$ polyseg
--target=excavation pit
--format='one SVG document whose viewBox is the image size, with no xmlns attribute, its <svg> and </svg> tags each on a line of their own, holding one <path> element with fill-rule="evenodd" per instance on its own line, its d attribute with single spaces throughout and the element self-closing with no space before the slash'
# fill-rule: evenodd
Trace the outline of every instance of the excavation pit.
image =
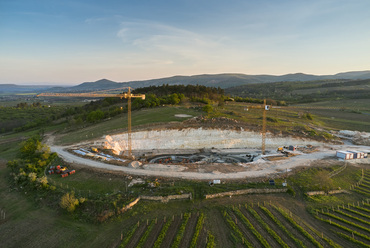
<svg viewBox="0 0 370 248">
<path fill-rule="evenodd" d="M 247 163 L 252 162 L 256 155 L 248 154 L 237 154 L 229 155 L 213 153 L 209 154 L 210 153 L 198 153 L 194 154 L 182 154 L 184 155 L 172 154 L 162 155 L 154 157 L 148 160 L 149 163 L 172 164 L 190 164 L 194 163 L 199 164 L 228 163 Z"/>
</svg>

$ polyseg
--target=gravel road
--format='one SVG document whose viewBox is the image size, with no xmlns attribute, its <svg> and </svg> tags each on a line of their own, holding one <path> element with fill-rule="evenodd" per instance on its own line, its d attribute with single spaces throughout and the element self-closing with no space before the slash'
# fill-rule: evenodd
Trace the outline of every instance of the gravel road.
<svg viewBox="0 0 370 248">
<path fill-rule="evenodd" d="M 98 161 L 80 157 L 66 151 L 69 147 L 51 146 L 51 151 L 55 152 L 67 162 L 76 163 L 92 167 L 114 171 L 120 171 L 131 175 L 148 176 L 156 176 L 176 178 L 205 180 L 222 179 L 233 179 L 252 178 L 266 176 L 273 174 L 283 173 L 287 170 L 302 166 L 309 166 L 316 161 L 331 157 L 334 159 L 335 154 L 335 150 L 361 149 L 361 147 L 355 146 L 340 146 L 321 148 L 319 152 L 298 155 L 285 160 L 273 161 L 267 161 L 260 159 L 251 163 L 243 164 L 245 171 L 230 173 L 223 173 L 216 171 L 210 173 L 198 172 L 183 172 L 178 169 L 179 165 L 148 164 L 145 169 L 141 168 L 132 168 L 103 163 Z"/>
</svg>

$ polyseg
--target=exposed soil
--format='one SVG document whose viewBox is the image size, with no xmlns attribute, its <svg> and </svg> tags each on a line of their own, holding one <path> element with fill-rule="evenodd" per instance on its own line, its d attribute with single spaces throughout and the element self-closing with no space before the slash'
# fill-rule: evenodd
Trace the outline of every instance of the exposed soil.
<svg viewBox="0 0 370 248">
<path fill-rule="evenodd" d="M 204 223 L 203 226 L 197 241 L 197 247 L 206 247 L 207 241 L 207 231 L 204 226 Z"/>
<path fill-rule="evenodd" d="M 191 216 L 189 219 L 185 229 L 185 233 L 181 241 L 180 246 L 180 247 L 184 248 L 189 247 L 190 243 L 191 243 L 192 239 L 195 229 L 196 223 L 198 218 L 197 214 L 193 212 L 192 214 L 191 212 Z"/>
<path fill-rule="evenodd" d="M 161 247 L 165 248 L 166 247 L 170 247 L 175 236 L 176 236 L 177 232 L 178 229 L 181 224 L 181 222 L 182 220 L 180 216 L 175 216 L 175 218 L 171 225 L 170 226 L 164 239 L 162 243 Z"/>
<path fill-rule="evenodd" d="M 149 248 L 153 247 L 154 244 L 164 224 L 164 222 L 162 219 L 161 221 L 157 221 L 157 224 L 153 224 L 155 225 L 145 243 L 143 246 L 144 247 Z"/>
<path fill-rule="evenodd" d="M 259 241 L 254 235 L 250 229 L 244 225 L 244 224 L 240 218 L 238 218 L 236 214 L 230 211 L 229 214 L 232 219 L 246 238 L 253 246 L 254 247 L 263 247 L 261 243 Z"/>
<path fill-rule="evenodd" d="M 136 247 L 136 246 L 140 239 L 142 235 L 145 231 L 147 227 L 146 223 L 140 222 L 139 227 L 135 232 L 131 239 L 127 245 L 128 248 L 132 248 Z"/>
<path fill-rule="evenodd" d="M 266 207 L 271 211 L 269 212 L 273 213 L 276 218 L 285 226 L 287 230 L 293 234 L 297 239 L 301 240 L 306 247 L 315 247 L 311 242 L 294 227 L 290 222 L 285 219 L 285 217 L 280 214 L 277 210 L 272 207 Z"/>
<path fill-rule="evenodd" d="M 265 214 L 262 210 L 258 208 L 254 208 L 254 209 L 259 215 L 262 219 L 277 235 L 290 247 L 295 247 L 296 245 L 282 230 L 278 227 L 274 221 L 273 221 L 267 216 Z"/>
<path fill-rule="evenodd" d="M 228 224 L 223 217 L 221 211 L 215 208 L 211 208 L 206 214 L 206 225 L 207 230 L 211 230 L 211 231 L 215 238 L 215 241 L 218 247 L 233 247 L 234 245 L 231 241 L 230 233 L 230 229 L 228 228 Z M 207 225 L 208 223 L 209 225 L 208 227 Z"/>
<path fill-rule="evenodd" d="M 263 238 L 265 238 L 268 243 L 273 247 L 278 247 L 280 246 L 277 242 L 265 229 L 255 218 L 252 214 L 243 207 L 241 207 L 240 210 L 243 214 L 251 223 L 256 230 L 261 234 Z"/>
</svg>

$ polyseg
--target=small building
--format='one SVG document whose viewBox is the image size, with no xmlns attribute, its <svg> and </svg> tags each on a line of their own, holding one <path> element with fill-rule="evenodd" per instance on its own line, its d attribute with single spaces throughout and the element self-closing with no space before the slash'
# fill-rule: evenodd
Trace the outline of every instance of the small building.
<svg viewBox="0 0 370 248">
<path fill-rule="evenodd" d="M 370 153 L 370 150 L 361 150 L 364 154 L 364 158 L 368 158 Z"/>
<path fill-rule="evenodd" d="M 213 184 L 221 184 L 221 180 L 213 180 Z"/>
<path fill-rule="evenodd" d="M 337 157 L 341 159 L 346 160 L 353 159 L 354 157 L 352 152 L 344 151 L 337 151 L 336 154 Z"/>
<path fill-rule="evenodd" d="M 365 153 L 360 151 L 347 151 L 353 153 L 353 158 L 356 159 L 363 159 L 365 157 Z"/>
</svg>

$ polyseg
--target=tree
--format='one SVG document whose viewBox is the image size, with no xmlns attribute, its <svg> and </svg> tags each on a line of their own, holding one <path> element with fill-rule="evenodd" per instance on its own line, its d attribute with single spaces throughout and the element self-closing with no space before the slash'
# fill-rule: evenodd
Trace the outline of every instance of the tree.
<svg viewBox="0 0 370 248">
<path fill-rule="evenodd" d="M 90 112 L 87 116 L 87 121 L 92 122 L 96 122 L 104 118 L 104 112 L 99 109 L 98 110 Z"/>
<path fill-rule="evenodd" d="M 176 93 L 174 93 L 170 95 L 170 103 L 175 105 L 179 103 L 180 103 L 180 99 Z"/>
<path fill-rule="evenodd" d="M 333 181 L 329 176 L 329 172 L 322 170 L 316 173 L 314 180 L 313 179 L 314 184 L 318 185 L 319 189 L 326 192 L 330 190 L 334 187 Z"/>
</svg>

